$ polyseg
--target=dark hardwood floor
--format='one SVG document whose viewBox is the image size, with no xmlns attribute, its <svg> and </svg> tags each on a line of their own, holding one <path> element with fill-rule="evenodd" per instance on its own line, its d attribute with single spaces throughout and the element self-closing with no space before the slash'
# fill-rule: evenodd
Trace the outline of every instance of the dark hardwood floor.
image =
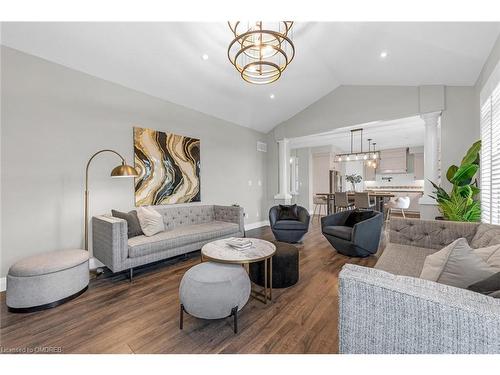
<svg viewBox="0 0 500 375">
<path fill-rule="evenodd" d="M 212 320 L 201 320 L 185 315 L 184 330 L 179 330 L 179 312 L 178 287 L 182 276 L 187 269 L 200 262 L 199 252 L 192 253 L 188 257 L 165 262 L 137 270 L 133 282 L 129 283 L 124 274 L 105 275 L 91 281 L 88 291 L 75 300 L 50 310 L 27 314 L 17 314 L 9 313 L 5 304 L 5 293 L 1 293 L 1 317 L 0 344 L 4 349 L 15 348 L 60 347 L 63 353 L 336 353 L 338 349 L 337 318 L 338 310 L 338 273 L 346 262 L 372 267 L 376 261 L 376 257 L 360 259 L 347 257 L 336 253 L 321 234 L 318 222 L 316 217 L 303 244 L 297 245 L 300 253 L 300 278 L 298 284 L 288 289 L 273 289 L 273 302 L 265 305 L 252 298 L 239 314 L 239 334 L 232 333 L 232 319 Z M 269 227 L 264 227 L 247 232 L 247 236 L 268 239 L 274 239 Z"/>
</svg>

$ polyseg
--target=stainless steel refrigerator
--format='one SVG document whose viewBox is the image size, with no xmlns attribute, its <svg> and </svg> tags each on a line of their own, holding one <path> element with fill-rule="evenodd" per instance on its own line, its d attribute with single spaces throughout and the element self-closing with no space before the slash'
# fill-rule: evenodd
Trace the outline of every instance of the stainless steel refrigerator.
<svg viewBox="0 0 500 375">
<path fill-rule="evenodd" d="M 343 177 L 339 171 L 331 170 L 329 172 L 329 192 L 332 193 L 340 191 L 343 191 Z"/>
</svg>

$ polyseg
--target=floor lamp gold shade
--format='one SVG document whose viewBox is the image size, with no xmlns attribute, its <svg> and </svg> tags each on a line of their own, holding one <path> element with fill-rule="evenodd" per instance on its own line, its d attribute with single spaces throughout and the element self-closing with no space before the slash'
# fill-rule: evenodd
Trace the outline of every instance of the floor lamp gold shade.
<svg viewBox="0 0 500 375">
<path fill-rule="evenodd" d="M 118 156 L 121 160 L 121 164 L 115 167 L 111 172 L 111 177 L 115 178 L 132 177 L 137 177 L 138 174 L 135 168 L 127 164 L 126 163 L 124 158 L 117 152 L 113 150 L 109 149 L 103 149 L 93 154 L 88 161 L 86 167 L 85 173 L 85 177 L 84 218 L 84 225 L 85 249 L 88 250 L 88 214 L 89 192 L 88 188 L 89 182 L 89 167 L 93 159 L 98 155 L 102 153 L 108 152 L 113 153 Z"/>
</svg>

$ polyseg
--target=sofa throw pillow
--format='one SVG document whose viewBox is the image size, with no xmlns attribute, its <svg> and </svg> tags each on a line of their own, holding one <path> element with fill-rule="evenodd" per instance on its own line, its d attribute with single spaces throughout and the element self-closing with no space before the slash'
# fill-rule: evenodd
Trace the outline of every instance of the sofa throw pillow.
<svg viewBox="0 0 500 375">
<path fill-rule="evenodd" d="M 350 213 L 344 224 L 344 226 L 352 227 L 356 224 L 360 222 L 364 221 L 372 217 L 373 215 L 373 211 L 369 210 L 355 210 L 351 212 Z"/>
<path fill-rule="evenodd" d="M 112 216 L 118 218 L 123 219 L 127 221 L 127 230 L 128 238 L 139 236 L 144 234 L 141 228 L 137 214 L 137 210 L 133 210 L 127 213 L 125 212 L 121 212 L 116 210 L 112 210 Z"/>
<path fill-rule="evenodd" d="M 500 290 L 497 291 L 489 294 L 487 295 L 494 298 L 499 298 L 500 300 Z"/>
<path fill-rule="evenodd" d="M 474 253 L 480 256 L 486 263 L 500 272 L 500 245 L 498 244 L 481 248 L 477 248 L 473 249 Z"/>
<path fill-rule="evenodd" d="M 296 204 L 292 204 L 294 205 L 279 205 L 279 211 L 278 220 L 292 220 L 299 221 L 300 219 L 299 220 L 298 208 Z"/>
<path fill-rule="evenodd" d="M 439 251 L 426 257 L 420 278 L 429 280 L 461 288 L 466 288 L 470 285 L 475 283 L 488 277 L 495 273 L 495 269 L 488 265 L 479 255 L 475 254 L 468 244 L 466 238 L 459 238 Z"/>
<path fill-rule="evenodd" d="M 499 272 L 485 279 L 468 286 L 467 289 L 476 292 L 483 294 L 496 296 L 495 295 L 499 295 L 494 298 L 500 298 L 500 272 Z"/>
<path fill-rule="evenodd" d="M 163 219 L 161 215 L 157 211 L 152 208 L 144 207 L 138 207 L 137 214 L 141 228 L 144 233 L 144 235 L 149 236 L 156 234 L 165 230 Z"/>
</svg>

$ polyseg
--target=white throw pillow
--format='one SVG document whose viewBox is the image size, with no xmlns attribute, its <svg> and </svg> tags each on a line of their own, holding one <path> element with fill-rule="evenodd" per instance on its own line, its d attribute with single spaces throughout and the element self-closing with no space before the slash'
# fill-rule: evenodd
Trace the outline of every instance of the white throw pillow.
<svg viewBox="0 0 500 375">
<path fill-rule="evenodd" d="M 461 238 L 456 240 L 441 250 L 426 257 L 420 278 L 429 280 L 461 288 L 465 288 L 479 281 L 483 280 L 496 273 L 496 269 L 487 264 L 469 245 L 465 238 Z"/>
<path fill-rule="evenodd" d="M 145 236 L 151 236 L 165 230 L 163 219 L 161 215 L 157 211 L 152 208 L 144 207 L 139 207 L 137 210 L 137 214 L 141 228 Z"/>
</svg>

